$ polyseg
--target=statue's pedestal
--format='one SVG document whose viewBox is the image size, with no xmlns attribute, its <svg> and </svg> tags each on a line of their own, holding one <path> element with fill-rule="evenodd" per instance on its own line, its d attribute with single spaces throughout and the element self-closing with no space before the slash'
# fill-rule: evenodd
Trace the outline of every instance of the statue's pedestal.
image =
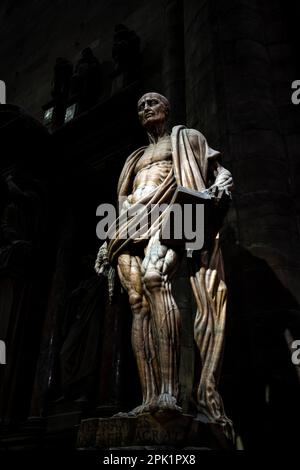
<svg viewBox="0 0 300 470">
<path fill-rule="evenodd" d="M 135 417 L 123 416 L 116 416 L 109 418 L 93 418 L 82 420 L 80 426 L 78 437 L 78 449 L 111 449 L 113 448 L 140 449 L 152 447 L 158 449 L 188 449 L 192 448 L 197 449 L 232 449 L 232 443 L 226 438 L 221 426 L 216 424 L 204 423 L 192 416 L 168 411 L 160 411 L 152 414 L 148 413 L 141 414 Z"/>
</svg>

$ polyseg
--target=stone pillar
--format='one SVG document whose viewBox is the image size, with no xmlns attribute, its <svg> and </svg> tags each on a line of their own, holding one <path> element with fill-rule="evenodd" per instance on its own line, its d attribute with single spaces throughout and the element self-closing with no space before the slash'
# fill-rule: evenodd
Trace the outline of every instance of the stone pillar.
<svg viewBox="0 0 300 470">
<path fill-rule="evenodd" d="M 68 281 L 70 278 L 70 267 L 71 255 L 70 250 L 72 234 L 72 222 L 70 213 L 65 219 L 61 232 L 61 237 L 58 248 L 50 293 L 42 336 L 39 358 L 36 373 L 31 405 L 30 418 L 42 417 L 45 413 L 47 402 L 56 383 L 55 368 L 61 345 L 59 342 L 59 333 L 62 316 L 64 312 L 65 300 L 69 291 Z"/>
<path fill-rule="evenodd" d="M 232 389 L 228 394 L 232 408 L 236 431 L 241 433 L 246 448 L 257 447 L 261 441 L 266 447 L 284 439 L 289 427 L 288 413 L 279 417 L 278 411 L 292 405 L 286 390 L 292 390 L 292 366 L 289 352 L 284 342 L 284 329 L 291 319 L 291 311 L 299 311 L 300 243 L 295 214 L 296 210 L 294 193 L 291 186 L 294 171 L 290 161 L 291 155 L 296 155 L 295 143 L 297 139 L 292 136 L 286 137 L 291 122 L 289 113 L 278 105 L 285 99 L 282 93 L 284 76 L 292 77 L 289 67 L 283 67 L 282 62 L 286 49 L 279 45 L 284 39 L 284 31 L 280 25 L 280 13 L 279 2 L 238 0 L 234 2 L 217 0 L 212 2 L 210 11 L 214 41 L 216 85 L 221 148 L 225 167 L 232 170 L 236 188 L 233 205 L 227 221 L 232 231 L 225 236 L 233 237 L 224 251 L 229 291 L 229 304 L 228 308 L 231 330 L 227 344 L 232 363 L 227 367 L 233 375 L 230 380 Z M 261 421 L 261 429 L 266 428 L 267 432 L 257 432 L 257 415 Z M 274 422 L 278 428 L 273 431 Z"/>
<path fill-rule="evenodd" d="M 101 416 L 111 416 L 128 408 L 129 403 L 133 409 L 139 399 L 138 394 L 140 387 L 139 383 L 135 383 L 132 372 L 136 367 L 131 345 L 131 330 L 132 314 L 129 306 L 127 293 L 121 293 L 121 289 L 117 278 L 115 282 L 114 294 L 112 303 L 107 302 L 104 315 L 103 329 L 104 333 L 101 348 L 101 358 L 99 378 L 98 405 L 96 415 Z M 136 378 L 138 382 L 137 370 L 136 372 Z"/>
<path fill-rule="evenodd" d="M 289 183 L 289 163 L 278 110 L 274 98 L 272 76 L 272 60 L 266 42 L 267 27 L 264 23 L 260 2 L 248 3 L 241 1 L 230 4 L 218 0 L 215 4 L 215 16 L 213 20 L 217 27 L 219 53 L 218 58 L 222 66 L 222 75 L 217 78 L 222 89 L 226 120 L 223 125 L 227 139 L 224 155 L 226 160 L 230 162 L 237 187 L 235 202 L 238 213 L 240 241 L 254 255 L 264 259 L 277 274 L 285 287 L 300 301 L 300 296 L 296 281 L 300 273 L 300 251 L 299 236 L 294 215 L 295 207 Z"/>
<path fill-rule="evenodd" d="M 210 146 L 219 150 L 219 137 L 220 131 L 219 127 L 220 111 L 217 106 L 218 102 L 218 98 L 216 86 L 216 77 L 213 36 L 209 3 L 207 0 L 184 0 L 184 37 L 185 59 L 185 74 L 187 126 L 193 128 L 197 129 L 204 134 L 208 141 Z"/>
<path fill-rule="evenodd" d="M 184 50 L 183 8 L 183 4 L 182 0 L 165 0 L 164 5 L 165 18 L 164 19 L 164 44 L 163 73 L 162 77 L 164 89 L 163 92 L 169 100 L 171 104 L 171 115 L 170 126 L 177 124 L 184 124 L 186 120 L 185 97 L 185 73 Z"/>
<path fill-rule="evenodd" d="M 184 412 L 190 412 L 191 408 L 191 403 L 193 391 L 193 387 L 195 383 L 195 353 L 194 334 L 193 336 L 196 307 L 190 282 L 186 257 L 184 257 L 179 268 L 172 281 L 172 291 L 175 300 L 180 312 L 181 320 L 180 351 L 180 367 L 179 371 L 180 393 L 180 404 Z"/>
</svg>

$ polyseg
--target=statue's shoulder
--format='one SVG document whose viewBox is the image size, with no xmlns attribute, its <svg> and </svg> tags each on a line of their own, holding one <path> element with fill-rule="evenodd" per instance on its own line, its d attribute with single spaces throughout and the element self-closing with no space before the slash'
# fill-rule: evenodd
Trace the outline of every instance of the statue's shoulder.
<svg viewBox="0 0 300 470">
<path fill-rule="evenodd" d="M 205 154 L 207 159 L 211 160 L 220 159 L 220 152 L 213 149 L 209 146 L 205 137 L 201 132 L 197 130 L 192 128 L 188 128 L 184 126 L 176 126 L 172 129 L 172 133 L 175 137 L 178 142 L 179 133 L 184 133 L 188 140 L 192 148 L 196 154 Z"/>
<path fill-rule="evenodd" d="M 125 163 L 126 163 L 139 158 L 144 152 L 147 147 L 148 146 L 145 146 L 141 147 L 132 152 L 127 158 Z"/>
<path fill-rule="evenodd" d="M 200 141 L 206 140 L 203 134 L 199 131 L 195 129 L 191 128 L 187 128 L 187 133 L 190 138 L 195 139 L 200 139 Z"/>
<path fill-rule="evenodd" d="M 189 128 L 182 125 L 178 125 L 173 127 L 172 132 L 174 134 L 182 132 L 186 134 L 191 143 L 192 144 L 196 146 L 197 145 L 204 143 L 206 139 L 205 138 L 203 134 L 199 131 L 193 128 Z"/>
</svg>

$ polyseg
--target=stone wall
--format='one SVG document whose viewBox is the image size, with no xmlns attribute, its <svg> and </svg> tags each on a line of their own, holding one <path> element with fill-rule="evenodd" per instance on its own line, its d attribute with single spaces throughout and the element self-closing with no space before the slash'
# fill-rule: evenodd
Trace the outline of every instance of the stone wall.
<svg viewBox="0 0 300 470">
<path fill-rule="evenodd" d="M 157 0 L 152 2 L 133 0 L 125 2 L 116 0 L 112 1 L 104 1 L 88 0 L 80 2 L 70 2 L 66 0 L 56 0 L 50 3 L 46 1 L 33 1 L 25 3 L 12 3 L 4 0 L 0 8 L 0 19 L 2 40 L 0 49 L 1 79 L 7 83 L 7 102 L 18 105 L 23 107 L 35 117 L 41 120 L 42 114 L 41 108 L 50 98 L 50 87 L 56 57 L 65 57 L 74 63 L 79 59 L 81 50 L 90 46 L 98 59 L 105 64 L 105 71 L 107 75 L 111 72 L 112 62 L 112 50 L 114 27 L 121 22 L 140 35 L 145 83 L 146 89 L 159 88 L 161 77 L 161 52 L 163 48 L 164 34 L 163 36 L 164 7 L 161 1 Z"/>
</svg>

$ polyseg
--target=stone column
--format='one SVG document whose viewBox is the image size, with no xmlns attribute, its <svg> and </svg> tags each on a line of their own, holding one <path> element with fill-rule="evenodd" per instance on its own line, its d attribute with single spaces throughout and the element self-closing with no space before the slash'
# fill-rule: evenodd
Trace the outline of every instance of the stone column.
<svg viewBox="0 0 300 470">
<path fill-rule="evenodd" d="M 284 329 L 291 318 L 291 310 L 299 310 L 300 246 L 295 214 L 296 210 L 294 194 L 291 185 L 293 178 L 293 168 L 290 163 L 290 156 L 295 153 L 295 144 L 298 139 L 292 136 L 285 138 L 291 115 L 278 104 L 283 101 L 283 81 L 279 86 L 280 77 L 292 77 L 289 66 L 283 69 L 282 60 L 285 51 L 280 44 L 284 39 L 284 30 L 280 24 L 280 2 L 238 0 L 234 2 L 217 0 L 212 2 L 210 11 L 214 41 L 216 86 L 220 132 L 220 148 L 223 152 L 224 165 L 232 170 L 235 182 L 234 208 L 230 214 L 228 220 L 233 238 L 224 251 L 229 291 L 229 316 L 231 324 L 231 333 L 227 342 L 231 363 L 228 368 L 233 375 L 230 380 L 232 389 L 228 395 L 231 400 L 236 431 L 241 433 L 246 449 L 263 442 L 267 446 L 285 438 L 290 422 L 286 411 L 279 416 L 280 410 L 290 406 L 291 400 L 287 395 L 292 389 L 292 367 L 289 352 L 284 343 Z M 268 431 L 257 431 L 257 415 L 261 423 L 260 428 Z M 273 431 L 275 421 L 277 428 Z"/>
<path fill-rule="evenodd" d="M 216 0 L 213 21 L 216 28 L 219 68 L 218 86 L 222 91 L 220 107 L 224 107 L 226 119 L 221 125 L 223 126 L 225 161 L 230 163 L 235 178 L 237 192 L 235 200 L 239 222 L 240 242 L 254 255 L 264 259 L 276 273 L 284 286 L 300 301 L 300 296 L 297 282 L 300 272 L 300 250 L 299 235 L 295 218 L 295 204 L 290 186 L 290 176 L 289 159 L 282 131 L 282 124 L 274 96 L 273 79 L 273 63 L 270 48 L 266 46 L 269 25 L 265 23 L 261 3 L 237 1 L 232 4 Z"/>
<path fill-rule="evenodd" d="M 171 117 L 170 126 L 177 124 L 185 124 L 186 119 L 185 98 L 185 72 L 184 49 L 183 7 L 183 0 L 164 0 L 164 43 L 163 70 L 162 80 L 164 88 L 163 92 L 167 97 L 171 104 Z"/>
<path fill-rule="evenodd" d="M 59 341 L 59 334 L 62 317 L 64 310 L 66 296 L 69 291 L 69 287 L 71 256 L 70 250 L 72 235 L 72 218 L 70 213 L 66 218 L 61 230 L 61 236 L 56 257 L 54 272 L 43 330 L 40 349 L 39 359 L 37 367 L 31 405 L 30 418 L 42 417 L 44 415 L 48 399 L 56 384 L 55 368 L 61 345 Z"/>
<path fill-rule="evenodd" d="M 219 125 L 219 116 L 220 110 L 217 105 L 218 99 L 216 84 L 216 77 L 213 35 L 209 2 L 206 0 L 184 0 L 184 37 L 185 59 L 185 70 L 186 78 L 185 82 L 186 94 L 186 105 L 187 123 L 188 127 L 197 129 L 204 134 L 208 141 L 210 146 L 219 150 L 219 136 L 220 132 Z"/>
</svg>

